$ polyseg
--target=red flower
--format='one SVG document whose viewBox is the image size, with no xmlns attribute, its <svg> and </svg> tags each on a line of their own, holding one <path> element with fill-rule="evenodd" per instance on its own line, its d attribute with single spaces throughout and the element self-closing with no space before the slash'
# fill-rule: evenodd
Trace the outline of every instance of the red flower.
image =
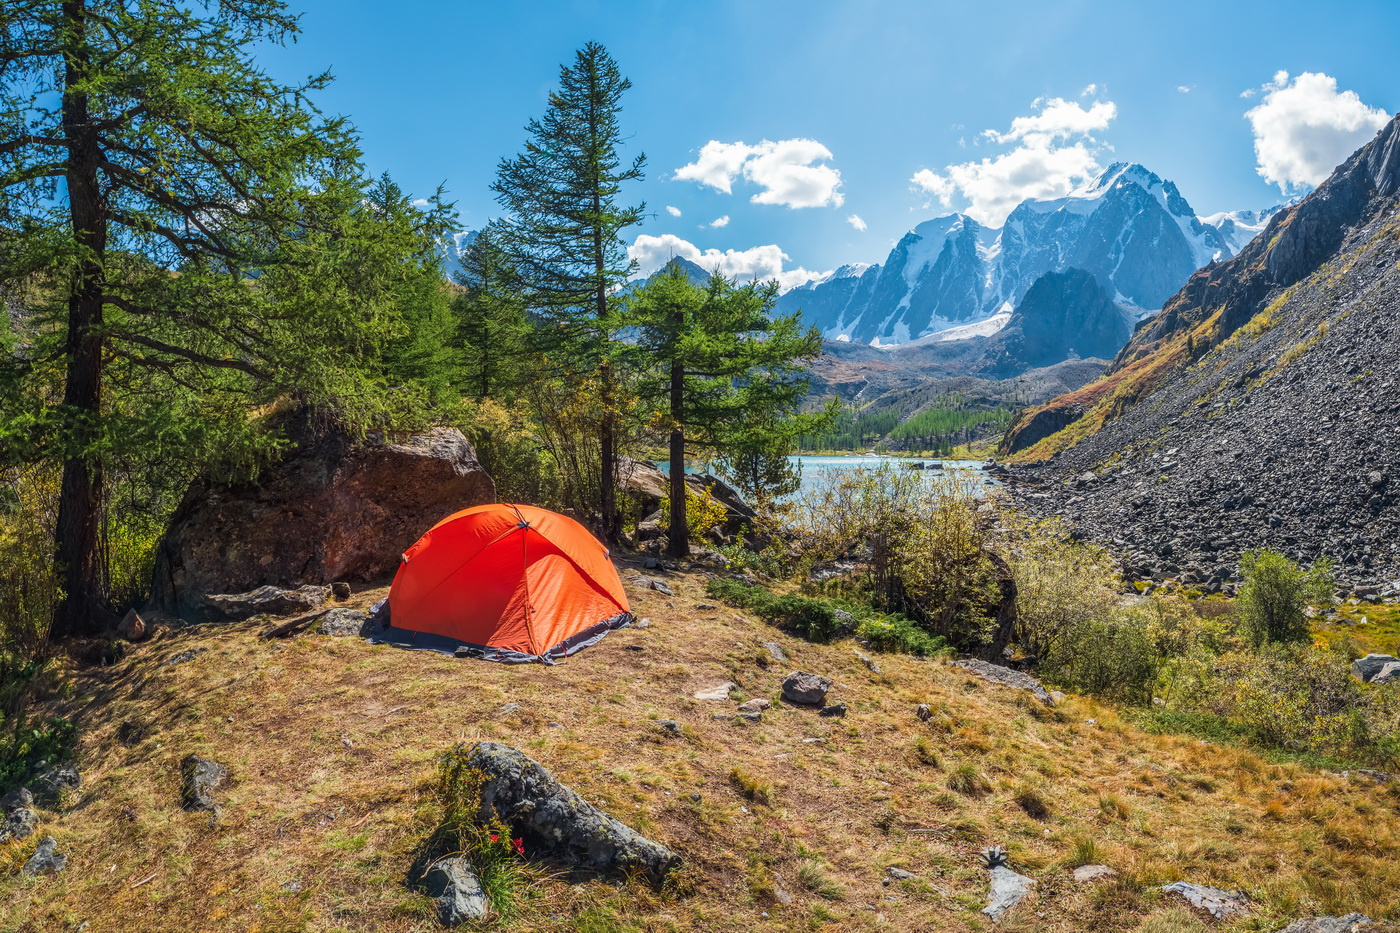
<svg viewBox="0 0 1400 933">
<path fill-rule="evenodd" d="M 518 838 L 513 840 L 513 844 L 518 855 L 523 856 L 525 849 L 523 839 Z"/>
<path fill-rule="evenodd" d="M 499 842 L 499 836 L 494 834 L 489 836 L 489 841 L 494 842 Z"/>
</svg>

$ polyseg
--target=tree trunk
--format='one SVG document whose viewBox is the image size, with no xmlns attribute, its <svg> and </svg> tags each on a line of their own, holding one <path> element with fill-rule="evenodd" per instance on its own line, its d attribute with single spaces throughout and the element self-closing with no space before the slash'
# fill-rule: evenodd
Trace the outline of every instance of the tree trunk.
<svg viewBox="0 0 1400 933">
<path fill-rule="evenodd" d="M 670 376 L 670 414 L 674 425 L 669 438 L 669 529 L 667 555 L 674 558 L 684 558 L 690 554 L 688 535 L 685 471 L 685 443 L 683 423 L 684 374 L 681 362 L 672 360 Z"/>
<path fill-rule="evenodd" d="M 55 612 L 51 637 L 60 638 L 91 631 L 105 612 L 105 588 L 99 560 L 99 529 L 104 490 L 104 472 L 100 450 L 103 353 L 102 321 L 103 297 L 103 260 L 106 243 L 106 211 L 98 180 L 100 149 L 89 119 L 87 95 L 73 90 L 84 78 L 86 59 L 82 37 L 86 22 L 83 0 L 71 0 L 63 5 L 63 19 L 74 35 L 73 52 L 66 60 L 62 113 L 65 136 L 69 144 L 66 177 L 73 234 L 80 254 L 77 276 L 69 296 L 66 346 L 67 368 L 63 403 L 70 433 L 61 486 L 55 537 L 55 553 L 65 593 Z"/>
</svg>

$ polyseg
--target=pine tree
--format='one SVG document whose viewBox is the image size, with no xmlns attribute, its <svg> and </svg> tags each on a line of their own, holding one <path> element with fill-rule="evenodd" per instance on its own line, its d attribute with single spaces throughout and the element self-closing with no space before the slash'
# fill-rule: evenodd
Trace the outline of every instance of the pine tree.
<svg viewBox="0 0 1400 933">
<path fill-rule="evenodd" d="M 702 287 L 690 281 L 683 270 L 672 264 L 630 295 L 623 322 L 635 338 L 633 351 L 643 372 L 640 392 L 655 406 L 660 421 L 669 428 L 670 516 L 669 554 L 683 558 L 688 550 L 684 469 L 687 451 L 716 451 L 722 454 L 755 449 L 764 437 L 771 443 L 785 437 L 790 441 L 800 432 L 824 430 L 833 413 L 798 415 L 797 408 L 809 385 L 803 364 L 820 353 L 820 334 L 814 329 L 800 327 L 799 314 L 771 318 L 777 294 L 776 283 L 740 285 L 716 274 Z"/>
<path fill-rule="evenodd" d="M 340 119 L 323 119 L 307 99 L 330 80 L 324 73 L 292 87 L 273 80 L 254 66 L 248 48 L 296 36 L 296 19 L 279 0 L 186 3 L 173 0 L 6 0 L 0 45 L 0 286 L 19 296 L 23 348 L 4 359 L 8 389 L 0 406 L 0 457 L 46 457 L 63 463 L 54 545 L 64 597 L 53 619 L 55 637 L 89 630 L 105 618 L 100 536 L 113 459 L 170 456 L 197 462 L 250 435 L 252 408 L 288 395 L 310 404 L 340 400 L 350 414 L 366 414 L 384 387 L 384 345 L 404 336 L 400 307 L 410 289 L 441 273 L 423 237 L 443 216 L 372 205 L 350 128 Z"/>
<path fill-rule="evenodd" d="M 458 338 L 465 355 L 463 389 L 481 400 L 492 398 L 509 400 L 525 375 L 522 370 L 533 330 L 519 293 L 517 277 L 497 243 L 494 232 L 488 229 L 479 233 L 462 253 L 461 267 L 454 277 L 463 290 L 454 303 L 458 324 Z"/>
<path fill-rule="evenodd" d="M 577 52 L 573 65 L 561 68 L 559 88 L 551 94 L 546 115 L 527 124 L 528 139 L 521 154 L 501 161 L 493 188 L 507 216 L 492 224 L 497 239 L 524 286 L 527 304 L 540 317 L 545 345 L 556 364 L 567 366 L 579 381 L 595 376 L 600 393 L 597 431 L 600 454 L 597 509 L 602 537 L 614 542 L 621 531 L 615 493 L 615 460 L 622 397 L 613 352 L 615 294 L 634 269 L 620 234 L 641 221 L 645 205 L 623 206 L 618 201 L 625 184 L 642 178 L 643 154 L 625 164 L 618 153 L 624 143 L 619 120 L 621 96 L 632 86 L 602 45 L 590 42 Z"/>
</svg>

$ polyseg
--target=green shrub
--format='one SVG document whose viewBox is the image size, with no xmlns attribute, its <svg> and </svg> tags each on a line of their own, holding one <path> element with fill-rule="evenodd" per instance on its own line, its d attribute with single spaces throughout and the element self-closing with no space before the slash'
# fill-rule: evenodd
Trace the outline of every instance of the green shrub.
<svg viewBox="0 0 1400 933">
<path fill-rule="evenodd" d="M 441 813 L 439 823 L 426 844 L 422 860 L 424 866 L 436 859 L 455 854 L 464 855 L 471 863 L 493 910 L 504 921 L 520 914 L 528 894 L 528 879 L 521 858 L 525 853 L 524 840 L 512 838 L 509 827 L 496 817 L 484 818 L 481 814 L 484 773 L 468 764 L 471 748 L 464 744 L 456 747 L 440 759 L 433 787 Z"/>
<path fill-rule="evenodd" d="M 1256 647 L 1269 643 L 1304 641 L 1309 637 L 1306 608 L 1310 605 L 1329 605 L 1335 588 L 1330 558 L 1321 558 L 1306 570 L 1280 553 L 1269 550 L 1254 550 L 1243 554 L 1239 567 L 1242 582 L 1236 603 L 1242 631 Z"/>
<path fill-rule="evenodd" d="M 1149 699 L 1157 675 L 1158 659 L 1142 625 L 1131 616 L 1108 620 L 1083 620 L 1067 633 L 1049 657 L 1042 659 L 1043 668 L 1049 677 L 1059 683 L 1085 693 L 1137 702 Z"/>
<path fill-rule="evenodd" d="M 1121 581 L 1108 553 L 1098 545 L 1074 541 L 1067 524 L 1059 520 L 1034 520 L 1013 513 L 1002 517 L 1011 537 L 1007 560 L 1016 587 L 1017 639 L 1024 652 L 1042 659 L 1055 657 L 1065 664 L 1073 650 L 1085 643 L 1077 633 L 1081 626 L 1110 619 L 1117 611 Z"/>
<path fill-rule="evenodd" d="M 922 657 L 928 657 L 948 650 L 947 641 L 941 637 L 930 634 L 915 622 L 899 615 L 873 612 L 865 615 L 858 614 L 857 634 L 875 648 L 883 651 L 900 652 Z"/>
</svg>

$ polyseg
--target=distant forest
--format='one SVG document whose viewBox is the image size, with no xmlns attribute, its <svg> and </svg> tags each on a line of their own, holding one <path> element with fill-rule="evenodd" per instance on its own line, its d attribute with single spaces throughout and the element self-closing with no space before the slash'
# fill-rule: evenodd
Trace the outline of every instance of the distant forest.
<svg viewBox="0 0 1400 933">
<path fill-rule="evenodd" d="M 933 406 L 908 415 L 896 410 L 842 409 L 828 432 L 799 436 L 800 449 L 811 451 L 839 450 L 850 451 L 884 448 L 940 455 L 950 454 L 955 446 L 978 440 L 1003 431 L 1018 409 L 1007 405 L 987 406 L 974 404 L 960 396 L 952 395 L 941 399 Z"/>
</svg>

